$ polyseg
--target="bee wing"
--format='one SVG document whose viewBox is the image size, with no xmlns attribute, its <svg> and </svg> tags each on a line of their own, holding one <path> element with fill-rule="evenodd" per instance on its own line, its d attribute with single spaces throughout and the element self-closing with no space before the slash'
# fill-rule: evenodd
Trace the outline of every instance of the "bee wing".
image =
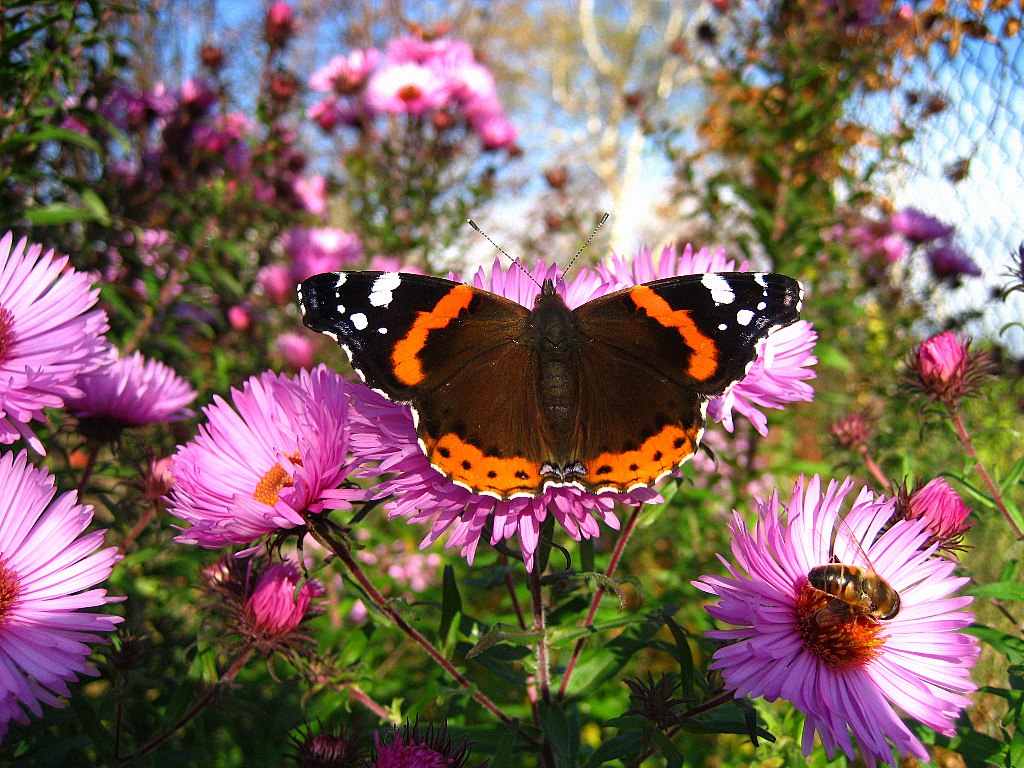
<svg viewBox="0 0 1024 768">
<path fill-rule="evenodd" d="M 831 561 L 851 565 L 855 565 L 873 572 L 875 570 L 866 550 L 872 546 L 873 540 L 862 544 L 862 535 L 866 535 L 867 531 L 859 535 L 845 517 L 838 517 L 831 548 Z"/>
</svg>

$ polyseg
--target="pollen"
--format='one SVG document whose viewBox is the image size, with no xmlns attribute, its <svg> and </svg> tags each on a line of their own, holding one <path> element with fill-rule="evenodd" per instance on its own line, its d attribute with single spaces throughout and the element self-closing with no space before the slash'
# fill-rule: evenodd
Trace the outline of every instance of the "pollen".
<svg viewBox="0 0 1024 768">
<path fill-rule="evenodd" d="M 282 489 L 293 486 L 293 481 L 291 477 L 280 464 L 275 464 L 265 473 L 257 485 L 253 493 L 253 498 L 257 501 L 272 506 L 278 501 Z M 294 464 L 301 466 L 301 458 L 297 452 L 288 457 Z"/>
<path fill-rule="evenodd" d="M 796 598 L 795 609 L 798 630 L 803 638 L 805 649 L 811 652 L 826 666 L 836 672 L 842 672 L 865 666 L 879 655 L 885 639 L 881 634 L 883 628 L 880 622 L 871 617 L 850 612 L 833 612 L 832 607 L 837 599 L 805 583 Z"/>
<path fill-rule="evenodd" d="M 14 322 L 13 314 L 6 308 L 0 306 L 0 363 L 7 361 L 15 344 L 15 337 L 13 328 Z"/>
<path fill-rule="evenodd" d="M 6 623 L 12 607 L 16 604 L 21 591 L 20 581 L 16 572 L 8 566 L 6 561 L 0 560 L 0 628 Z"/>
</svg>

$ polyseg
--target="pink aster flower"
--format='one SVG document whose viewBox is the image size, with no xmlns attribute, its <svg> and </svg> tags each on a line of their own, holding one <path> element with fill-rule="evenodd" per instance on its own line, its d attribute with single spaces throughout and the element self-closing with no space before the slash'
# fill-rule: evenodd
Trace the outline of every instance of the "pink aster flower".
<svg viewBox="0 0 1024 768">
<path fill-rule="evenodd" d="M 484 149 L 491 150 L 508 149 L 514 146 L 518 137 L 518 131 L 512 122 L 503 113 L 491 113 L 474 118 L 471 122 L 471 127 L 479 137 Z"/>
<path fill-rule="evenodd" d="M 949 596 L 968 579 L 953 577 L 954 562 L 932 556 L 935 547 L 923 547 L 930 535 L 923 521 L 901 520 L 880 534 L 893 516 L 894 502 L 862 490 L 843 522 L 839 510 L 852 488 L 852 481 L 830 482 L 823 493 L 818 476 L 798 480 L 788 505 L 781 504 L 777 492 L 766 502 L 758 501 L 758 522 L 752 531 L 735 512 L 732 521 L 734 565 L 727 563 L 729 577 L 708 575 L 693 584 L 720 599 L 706 608 L 714 618 L 737 628 L 711 631 L 708 635 L 731 643 L 715 652 L 712 668 L 720 670 L 735 695 L 789 700 L 806 715 L 802 752 L 809 755 L 816 731 L 830 759 L 838 747 L 853 757 L 853 734 L 867 766 L 881 762 L 897 765 L 892 752 L 928 759 L 928 752 L 898 716 L 895 707 L 943 735 L 954 735 L 957 715 L 971 702 L 967 695 L 977 687 L 968 678 L 979 651 L 976 639 L 957 631 L 972 623 L 973 615 L 962 610 L 972 598 Z M 852 612 L 830 612 L 831 598 L 808 583 L 810 569 L 831 563 L 833 556 L 842 564 L 872 570 L 899 594 L 901 606 L 888 620 Z"/>
<path fill-rule="evenodd" d="M 287 366 L 292 369 L 312 368 L 314 364 L 315 348 L 311 334 L 290 331 L 280 334 L 275 341 L 275 349 L 282 358 Z"/>
<path fill-rule="evenodd" d="M 346 56 L 335 56 L 327 64 L 316 71 L 310 76 L 309 83 L 310 88 L 316 91 L 326 93 L 334 92 L 340 95 L 345 95 L 353 93 L 360 89 L 383 58 L 378 50 L 371 48 L 369 49 L 352 51 Z"/>
<path fill-rule="evenodd" d="M 279 530 L 303 526 L 303 514 L 350 507 L 350 501 L 365 498 L 363 491 L 341 488 L 351 468 L 347 453 L 349 438 L 349 382 L 322 365 L 310 372 L 303 371 L 293 378 L 268 372 L 248 380 L 240 390 L 232 390 L 230 403 L 218 397 L 204 411 L 207 420 L 193 441 L 178 447 L 173 466 L 175 484 L 170 496 L 170 512 L 190 525 L 176 539 L 180 542 L 211 548 L 250 543 Z"/>
<path fill-rule="evenodd" d="M 817 375 L 811 368 L 817 361 L 813 351 L 817 336 L 809 322 L 801 320 L 785 328 L 778 329 L 761 342 L 757 358 L 745 376 L 724 394 L 709 401 L 708 417 L 730 431 L 734 430 L 733 412 L 746 417 L 760 434 L 767 435 L 767 418 L 761 409 L 766 408 L 782 409 L 788 403 L 813 400 L 814 390 L 807 382 Z M 649 249 L 643 247 L 632 261 L 617 255 L 598 268 L 613 291 L 649 281 L 682 275 L 729 271 L 748 271 L 746 261 L 737 266 L 721 248 L 714 249 L 704 248 L 694 252 L 688 244 L 680 255 L 674 246 L 665 246 L 657 256 Z"/>
<path fill-rule="evenodd" d="M 108 327 L 105 313 L 93 309 L 99 294 L 88 275 L 68 268 L 68 257 L 54 258 L 52 250 L 44 256 L 39 245 L 28 246 L 24 238 L 12 249 L 12 235 L 8 232 L 0 241 L 0 443 L 10 443 L 21 437 L 38 453 L 45 454 L 43 445 L 28 425 L 31 420 L 44 420 L 43 408 L 60 408 L 67 398 L 80 394 L 76 381 L 80 375 L 106 364 L 110 359 L 110 347 L 102 336 Z"/>
<path fill-rule="evenodd" d="M 194 413 L 188 407 L 198 395 L 186 380 L 160 361 L 145 358 L 139 351 L 129 357 L 117 359 L 104 368 L 80 376 L 76 382 L 82 394 L 67 398 L 66 407 L 80 422 L 80 428 L 88 435 L 107 440 L 115 438 L 124 428 L 159 423 L 179 421 L 191 417 Z"/>
<path fill-rule="evenodd" d="M 370 107 L 377 112 L 393 114 L 409 114 L 418 115 L 444 105 L 448 98 L 448 84 L 433 68 L 414 63 L 385 64 L 372 75 L 367 85 L 366 98 Z"/>
<path fill-rule="evenodd" d="M 363 259 L 363 248 L 358 236 L 335 227 L 316 227 L 314 228 L 292 228 L 285 233 L 282 239 L 286 255 L 292 260 L 291 279 L 292 283 L 297 283 L 314 274 L 337 271 Z"/>
<path fill-rule="evenodd" d="M 94 613 L 85 610 L 121 600 L 108 596 L 105 589 L 90 589 L 107 578 L 120 557 L 114 547 L 96 551 L 103 542 L 103 530 L 82 535 L 92 520 L 92 507 L 77 504 L 76 492 L 68 492 L 55 499 L 54 479 L 47 471 L 30 466 L 23 451 L 16 456 L 8 452 L 0 457 L 0 580 L 0 738 L 11 720 L 27 724 L 29 714 L 41 716 L 43 703 L 57 708 L 65 705 L 58 697 L 71 695 L 67 683 L 77 680 L 80 675 L 95 676 L 97 671 L 86 661 L 91 651 L 88 644 L 100 642 L 123 618 Z"/>
</svg>

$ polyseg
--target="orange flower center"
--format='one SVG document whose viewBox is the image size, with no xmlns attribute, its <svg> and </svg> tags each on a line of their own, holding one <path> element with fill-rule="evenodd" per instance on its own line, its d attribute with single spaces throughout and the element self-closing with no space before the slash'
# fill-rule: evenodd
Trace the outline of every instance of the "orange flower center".
<svg viewBox="0 0 1024 768">
<path fill-rule="evenodd" d="M 419 86 L 412 84 L 407 84 L 399 89 L 397 92 L 398 97 L 407 103 L 415 100 L 421 97 L 422 91 Z"/>
<path fill-rule="evenodd" d="M 281 490 L 294 484 L 291 477 L 280 464 L 274 464 L 263 476 L 257 485 L 253 493 L 253 498 L 257 501 L 272 506 L 278 501 Z M 293 464 L 301 466 L 302 462 L 297 451 L 289 457 Z"/>
<path fill-rule="evenodd" d="M 15 338 L 13 329 L 14 319 L 13 314 L 5 308 L 0 307 L 0 363 L 7 362 L 15 343 Z"/>
<path fill-rule="evenodd" d="M 17 602 L 21 590 L 20 581 L 16 572 L 7 566 L 6 560 L 0 560 L 0 628 L 4 625 L 11 609 Z"/>
<path fill-rule="evenodd" d="M 798 629 L 804 641 L 804 647 L 816 655 L 823 664 L 837 672 L 841 672 L 864 666 L 879 655 L 885 639 L 881 634 L 882 624 L 872 617 L 845 610 L 845 605 L 836 604 L 837 599 L 805 583 L 797 597 L 795 607 Z"/>
</svg>

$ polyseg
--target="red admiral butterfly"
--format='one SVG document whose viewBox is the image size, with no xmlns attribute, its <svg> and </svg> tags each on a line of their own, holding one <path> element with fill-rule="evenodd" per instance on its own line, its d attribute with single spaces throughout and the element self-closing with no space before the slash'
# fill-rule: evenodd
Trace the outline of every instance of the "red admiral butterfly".
<svg viewBox="0 0 1024 768">
<path fill-rule="evenodd" d="M 798 320 L 802 294 L 800 283 L 784 275 L 761 273 L 724 273 L 682 276 L 654 281 L 602 296 L 570 311 L 551 280 L 545 280 L 532 311 L 499 295 L 437 277 L 370 271 L 320 274 L 303 281 L 297 290 L 305 325 L 339 342 L 364 382 L 393 401 L 411 404 L 421 448 L 437 471 L 469 490 L 501 499 L 538 496 L 549 486 L 574 486 L 590 492 L 625 491 L 651 485 L 684 463 L 695 451 L 703 433 L 708 399 L 721 394 L 743 376 L 756 355 L 756 344 L 774 329 Z"/>
</svg>

